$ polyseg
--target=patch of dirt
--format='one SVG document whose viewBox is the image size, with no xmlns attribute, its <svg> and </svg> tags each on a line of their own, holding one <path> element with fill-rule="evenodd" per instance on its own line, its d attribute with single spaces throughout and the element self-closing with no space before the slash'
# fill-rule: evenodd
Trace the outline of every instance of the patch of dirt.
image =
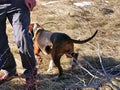
<svg viewBox="0 0 120 90">
<path fill-rule="evenodd" d="M 84 68 L 88 68 L 88 64 L 84 62 L 87 61 L 94 67 L 99 70 L 100 69 L 100 65 L 98 57 L 98 43 L 100 47 L 100 54 L 104 63 L 106 69 L 116 66 L 120 64 L 120 33 L 120 1 L 118 0 L 94 0 L 92 5 L 90 5 L 82 7 L 78 7 L 72 4 L 75 2 L 90 1 L 88 0 L 56 0 L 52 1 L 48 0 L 37 0 L 37 5 L 31 13 L 31 21 L 32 23 L 36 23 L 36 22 L 40 24 L 46 29 L 52 31 L 58 32 L 62 32 L 67 34 L 72 38 L 77 39 L 81 39 L 81 40 L 89 37 L 94 33 L 97 28 L 99 31 L 96 37 L 88 43 L 79 45 L 75 43 L 75 52 L 79 52 L 79 59 L 78 57 L 79 62 L 83 63 Z M 70 68 L 70 59 L 66 59 L 65 55 L 64 57 L 63 55 L 61 62 L 65 72 L 64 79 L 58 80 L 53 80 L 53 79 L 56 75 L 58 73 L 56 68 L 55 68 L 50 72 L 45 72 L 47 71 L 50 57 L 46 56 L 41 53 L 40 55 L 41 55 L 44 61 L 42 63 L 39 67 L 37 83 L 37 90 L 66 90 L 65 87 L 69 85 L 82 85 L 95 84 L 99 83 L 100 79 L 96 80 L 83 70 L 82 71 L 79 67 L 73 71 Z M 14 41 L 13 32 L 11 27 L 9 23 L 7 23 L 8 27 L 7 34 L 8 32 L 9 38 L 10 46 L 13 53 L 16 59 L 19 74 L 22 74 L 23 70 L 19 55 L 18 50 Z M 23 89 L 24 79 L 22 80 L 21 78 L 13 79 L 13 81 L 10 81 L 0 87 L 0 89 L 9 90 L 21 90 Z M 99 89 L 102 90 L 112 90 L 110 86 L 105 84 Z M 115 85 L 120 86 L 119 80 L 114 79 Z M 96 74 L 96 72 L 89 70 L 93 73 Z M 94 90 L 95 89 L 91 89 L 87 88 L 90 90 Z M 101 81 L 105 79 L 101 78 Z M 115 89 L 113 88 L 113 90 L 117 90 Z M 77 89 L 80 90 L 82 89 Z"/>
</svg>

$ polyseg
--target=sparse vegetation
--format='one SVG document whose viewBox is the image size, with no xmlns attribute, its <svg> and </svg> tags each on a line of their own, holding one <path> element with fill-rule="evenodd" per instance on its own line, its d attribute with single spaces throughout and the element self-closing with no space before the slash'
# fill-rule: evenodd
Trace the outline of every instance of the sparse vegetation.
<svg viewBox="0 0 120 90">
<path fill-rule="evenodd" d="M 92 5 L 83 7 L 78 7 L 73 5 L 74 2 L 78 2 L 85 1 L 87 0 L 55 0 L 55 2 L 50 4 L 46 4 L 51 1 L 49 0 L 38 0 L 37 5 L 34 9 L 31 14 L 31 22 L 36 22 L 42 25 L 46 29 L 52 31 L 64 32 L 70 36 L 75 39 L 84 39 L 90 36 L 97 28 L 99 31 L 96 37 L 91 41 L 85 44 L 80 45 L 76 44 L 75 45 L 75 51 L 79 53 L 79 57 L 78 59 L 82 66 L 88 70 L 89 72 L 98 77 L 97 79 L 91 76 L 89 73 L 82 69 L 79 66 L 73 70 L 70 69 L 70 61 L 72 61 L 64 56 L 63 56 L 61 60 L 62 66 L 64 69 L 64 76 L 59 79 L 54 79 L 54 78 L 57 74 L 57 69 L 55 68 L 50 72 L 46 72 L 48 68 L 49 61 L 49 57 L 45 56 L 41 53 L 42 59 L 43 57 L 43 62 L 39 65 L 37 80 L 37 90 L 96 90 L 95 88 L 84 88 L 80 89 L 80 86 L 81 87 L 94 86 L 97 84 L 101 83 L 99 89 L 102 90 L 117 90 L 116 87 L 112 86 L 110 82 L 107 80 L 106 76 L 102 76 L 89 66 L 91 65 L 94 68 L 100 72 L 103 72 L 103 69 L 101 68 L 100 61 L 99 55 L 101 58 L 103 62 L 102 63 L 108 75 L 111 79 L 110 80 L 112 83 L 118 87 L 120 87 L 120 33 L 120 0 L 89 0 L 92 1 Z M 13 37 L 13 33 L 11 29 L 12 29 L 8 23 L 8 28 L 7 32 L 9 36 L 10 46 L 13 53 L 16 59 L 19 74 L 21 75 L 23 71 L 22 66 L 20 62 L 20 57 L 15 43 Z M 24 90 L 23 86 L 25 82 L 23 78 L 19 77 L 18 77 L 0 86 L 0 90 Z M 99 49 L 101 51 L 98 56 L 98 43 L 99 45 Z M 116 75 L 117 74 L 119 74 L 115 77 L 112 77 Z M 70 88 L 72 89 L 67 89 Z"/>
</svg>

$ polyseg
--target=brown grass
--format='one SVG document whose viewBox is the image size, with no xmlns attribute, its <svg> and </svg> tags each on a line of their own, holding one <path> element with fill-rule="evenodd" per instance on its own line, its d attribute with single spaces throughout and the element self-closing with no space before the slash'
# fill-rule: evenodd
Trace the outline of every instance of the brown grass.
<svg viewBox="0 0 120 90">
<path fill-rule="evenodd" d="M 52 31 L 64 32 L 74 39 L 79 39 L 77 38 L 83 39 L 87 38 L 94 33 L 94 32 L 97 28 L 99 31 L 96 37 L 91 41 L 85 44 L 79 45 L 75 45 L 75 51 L 79 53 L 79 61 L 84 64 L 85 60 L 98 69 L 100 68 L 100 66 L 97 51 L 98 48 L 97 43 L 101 44 L 100 45 L 101 55 L 104 63 L 103 65 L 107 68 L 120 64 L 120 12 L 120 1 L 118 0 L 108 0 L 108 3 L 103 0 L 95 0 L 93 1 L 93 5 L 84 7 L 82 8 L 74 6 L 73 3 L 79 1 L 84 1 L 86 0 L 55 0 L 56 2 L 51 4 L 45 5 L 50 0 L 38 0 L 37 6 L 34 9 L 31 13 L 31 22 L 36 22 L 42 25 L 46 29 Z M 41 53 L 43 60 L 42 64 L 40 66 L 37 83 L 37 90 L 65 90 L 65 86 L 74 84 L 83 85 L 83 82 L 79 79 L 84 79 L 86 83 L 93 83 L 94 79 L 89 76 L 85 71 L 78 68 L 73 71 L 70 70 L 70 60 L 63 56 L 61 60 L 62 66 L 64 68 L 65 74 L 60 80 L 54 80 L 54 75 L 55 77 L 57 73 L 57 69 L 55 68 L 50 72 L 48 73 L 46 72 L 48 68 L 49 56 L 46 56 Z M 13 32 L 11 31 L 11 27 L 8 22 L 8 28 L 7 32 L 9 36 L 10 46 L 13 53 L 16 59 L 19 74 L 21 75 L 23 71 L 19 55 L 18 50 L 15 43 L 13 41 Z M 0 89 L 5 90 L 23 90 L 24 80 L 25 79 L 20 78 L 16 78 L 1 86 Z M 113 13 L 105 14 L 105 8 L 110 9 L 114 11 Z M 111 90 L 105 83 L 105 85 L 99 89 L 104 90 Z M 119 81 L 113 80 L 113 81 L 116 85 L 120 86 L 120 82 Z M 88 0 L 86 1 L 91 1 L 92 0 Z M 86 63 L 85 66 L 87 68 Z M 93 89 L 89 89 L 87 90 L 91 90 Z"/>
</svg>

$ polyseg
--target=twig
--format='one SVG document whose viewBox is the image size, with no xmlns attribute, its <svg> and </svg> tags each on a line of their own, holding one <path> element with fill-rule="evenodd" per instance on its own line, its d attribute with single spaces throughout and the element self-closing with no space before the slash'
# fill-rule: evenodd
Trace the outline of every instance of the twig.
<svg viewBox="0 0 120 90">
<path fill-rule="evenodd" d="M 100 54 L 100 47 L 98 43 L 98 54 L 100 62 L 100 64 L 104 73 L 106 78 L 110 83 L 112 85 L 111 88 L 113 86 L 114 87 L 118 90 L 120 89 L 118 86 L 114 85 L 111 81 L 111 79 L 107 74 L 102 63 L 102 60 Z"/>
<path fill-rule="evenodd" d="M 116 69 L 120 68 L 120 64 L 110 69 L 111 72 L 115 70 Z"/>
<path fill-rule="evenodd" d="M 89 85 L 85 86 L 75 85 L 69 85 L 71 86 L 66 86 L 66 89 L 64 90 L 68 90 L 72 89 L 70 90 L 74 89 L 73 90 L 77 89 L 90 88 L 98 88 L 98 86 L 96 85 Z"/>
<path fill-rule="evenodd" d="M 90 75 L 95 78 L 99 78 L 98 77 L 94 75 L 81 65 L 80 63 L 76 62 L 80 68 L 81 68 L 85 71 Z M 69 56 L 75 60 L 77 61 L 79 60 L 77 60 L 72 56 L 69 54 L 67 55 Z"/>
<path fill-rule="evenodd" d="M 85 61 L 92 69 L 101 75 L 104 76 L 104 74 L 100 72 L 95 68 L 93 67 L 92 66 L 89 62 Z"/>
<path fill-rule="evenodd" d="M 68 75 L 66 72 L 66 76 L 67 75 L 74 77 L 79 80 L 79 83 L 81 81 L 84 85 L 85 86 L 86 86 L 85 81 L 85 80 L 80 78 L 80 77 L 73 75 L 69 73 Z M 76 82 L 75 86 L 77 84 Z"/>
<path fill-rule="evenodd" d="M 100 62 L 100 64 L 105 75 L 107 78 L 107 74 L 102 63 L 102 60 L 100 54 L 100 48 L 98 43 L 98 54 Z"/>
<path fill-rule="evenodd" d="M 90 75 L 95 78 L 100 78 L 94 75 L 85 68 L 79 63 L 78 66 L 88 73 Z"/>
<path fill-rule="evenodd" d="M 93 89 L 99 90 L 99 88 L 101 85 L 105 85 L 104 84 L 109 82 L 109 80 L 105 79 L 101 81 L 102 82 L 97 83 L 84 86 L 78 85 L 74 85 L 76 84 L 72 85 L 66 86 L 66 89 L 64 90 L 74 89 L 72 90 L 77 89 L 90 88 L 95 88 Z M 112 88 L 114 87 L 112 85 L 108 85 Z M 118 87 L 117 90 L 120 90 Z M 112 77 L 111 79 L 113 79 Z M 110 82 L 110 84 L 111 84 L 111 83 Z"/>
</svg>

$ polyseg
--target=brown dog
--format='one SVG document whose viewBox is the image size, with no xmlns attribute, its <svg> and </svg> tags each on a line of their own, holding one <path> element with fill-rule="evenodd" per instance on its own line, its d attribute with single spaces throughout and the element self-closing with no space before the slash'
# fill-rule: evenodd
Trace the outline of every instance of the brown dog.
<svg viewBox="0 0 120 90">
<path fill-rule="evenodd" d="M 59 75 L 60 77 L 63 73 L 63 70 L 60 64 L 60 59 L 63 54 L 64 54 L 69 57 L 70 56 L 74 57 L 73 62 L 76 62 L 76 60 L 78 56 L 78 54 L 76 53 L 74 53 L 74 43 L 78 44 L 82 44 L 87 42 L 93 38 L 97 34 L 98 30 L 96 30 L 96 32 L 89 38 L 85 40 L 79 41 L 81 40 L 76 40 L 72 39 L 67 35 L 65 33 L 53 32 L 48 31 L 43 29 L 39 24 L 35 23 L 34 24 L 30 24 L 29 27 L 29 31 L 30 33 L 33 37 L 34 48 L 34 52 L 36 59 L 40 59 L 39 52 L 40 54 L 40 51 L 44 53 L 45 55 L 50 54 L 51 54 L 52 60 L 51 58 L 50 63 L 48 71 L 52 68 L 52 64 L 54 61 L 54 63 L 58 69 L 59 71 Z"/>
</svg>

